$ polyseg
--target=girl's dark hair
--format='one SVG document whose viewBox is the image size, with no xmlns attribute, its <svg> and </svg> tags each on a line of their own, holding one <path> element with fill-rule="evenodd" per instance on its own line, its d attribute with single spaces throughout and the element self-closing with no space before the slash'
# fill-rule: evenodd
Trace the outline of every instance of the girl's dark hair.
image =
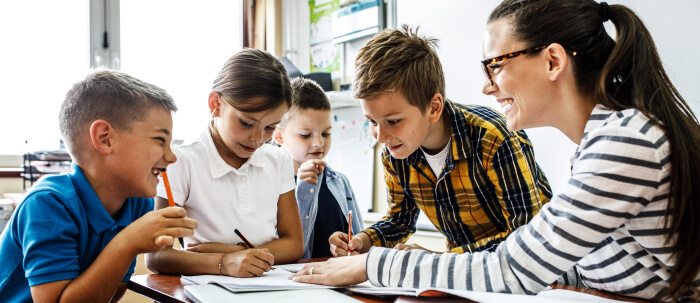
<svg viewBox="0 0 700 303">
<path fill-rule="evenodd" d="M 249 113 L 262 111 L 278 107 L 280 105 L 285 104 L 287 108 L 291 107 L 292 97 L 292 90 L 287 71 L 280 61 L 268 52 L 256 49 L 245 48 L 228 59 L 219 73 L 213 84 L 212 90 L 220 93 L 224 100 L 238 110 Z M 254 102 L 249 102 L 251 98 L 262 97 Z"/>
<path fill-rule="evenodd" d="M 694 114 L 669 79 L 663 67 L 654 42 L 647 29 L 637 15 L 626 6 L 601 4 L 591 0 L 505 0 L 490 14 L 489 23 L 506 17 L 512 22 L 514 35 L 532 46 L 548 45 L 552 43 L 559 43 L 569 51 L 578 53 L 572 57 L 575 77 L 581 94 L 613 110 L 635 108 L 651 118 L 655 124 L 665 130 L 671 149 L 671 163 L 669 201 L 666 211 L 665 222 L 667 228 L 666 243 L 671 245 L 676 262 L 666 296 L 679 297 L 682 291 L 696 287 L 692 284 L 700 269 L 700 231 L 700 207 L 696 204 L 700 199 L 700 158 L 695 153 L 700 147 L 700 127 Z M 616 42 L 607 33 L 603 24 L 608 19 L 614 24 L 617 32 Z"/>
</svg>

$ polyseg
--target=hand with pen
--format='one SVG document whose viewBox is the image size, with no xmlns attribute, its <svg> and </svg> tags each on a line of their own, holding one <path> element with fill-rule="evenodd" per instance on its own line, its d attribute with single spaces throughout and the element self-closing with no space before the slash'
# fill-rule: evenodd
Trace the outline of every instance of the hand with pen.
<svg viewBox="0 0 700 303">
<path fill-rule="evenodd" d="M 176 238 L 183 237 L 192 236 L 197 225 L 196 221 L 186 217 L 186 211 L 181 208 L 167 208 L 149 212 L 126 227 L 115 238 L 123 239 L 126 244 L 124 247 L 133 247 L 136 253 L 146 253 L 153 252 L 174 244 Z"/>
<path fill-rule="evenodd" d="M 363 232 L 358 233 L 354 235 L 350 238 L 350 243 L 348 243 L 348 234 L 344 232 L 334 232 L 329 239 L 330 249 L 333 256 L 336 257 L 354 255 L 360 254 L 368 252 L 371 247 L 371 242 L 368 235 Z"/>
</svg>

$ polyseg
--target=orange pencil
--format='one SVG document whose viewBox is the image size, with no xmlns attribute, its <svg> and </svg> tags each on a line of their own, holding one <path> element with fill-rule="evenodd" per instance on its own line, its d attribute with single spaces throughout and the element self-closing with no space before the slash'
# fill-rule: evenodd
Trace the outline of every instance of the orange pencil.
<svg viewBox="0 0 700 303">
<path fill-rule="evenodd" d="M 161 174 L 163 178 L 164 185 L 165 187 L 168 200 L 168 203 L 170 207 L 174 207 L 175 205 L 174 199 L 172 193 L 168 177 L 165 168 L 164 168 L 162 169 L 161 170 Z M 183 238 L 178 238 L 182 248 L 184 249 L 184 242 Z"/>
<path fill-rule="evenodd" d="M 348 224 L 349 224 L 348 231 L 348 244 L 349 245 L 351 241 L 352 229 L 352 210 L 349 211 Z M 351 253 L 348 245 L 348 252 L 348 256 L 351 256 Z"/>
<path fill-rule="evenodd" d="M 163 178 L 164 184 L 166 190 L 168 201 L 169 206 L 175 206 L 175 205 L 171 189 L 168 177 L 165 169 L 161 169 L 162 173 L 161 174 Z"/>
</svg>

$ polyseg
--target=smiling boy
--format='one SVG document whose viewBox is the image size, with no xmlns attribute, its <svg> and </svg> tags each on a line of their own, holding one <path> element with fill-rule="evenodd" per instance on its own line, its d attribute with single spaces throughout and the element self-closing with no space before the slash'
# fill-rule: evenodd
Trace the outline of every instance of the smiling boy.
<svg viewBox="0 0 700 303">
<path fill-rule="evenodd" d="M 327 257 L 332 256 L 328 240 L 336 230 L 348 228 L 349 211 L 352 211 L 352 230 L 360 233 L 364 226 L 354 193 L 347 177 L 343 174 L 332 169 L 324 161 L 331 147 L 331 104 L 321 87 L 312 80 L 297 77 L 292 83 L 294 94 L 292 107 L 277 128 L 275 135 L 275 141 L 288 150 L 293 159 L 297 185 L 295 193 L 297 202 L 302 219 L 302 226 L 304 234 L 304 254 L 302 259 Z"/>
<path fill-rule="evenodd" d="M 355 63 L 354 97 L 360 100 L 374 136 L 385 147 L 382 154 L 389 208 L 385 217 L 353 238 L 348 248 L 346 234 L 337 232 L 329 239 L 334 256 L 347 255 L 347 248 L 354 254 L 368 252 L 371 246 L 394 247 L 400 249 L 425 249 L 415 244 L 411 245 L 402 244 L 415 232 L 418 215 L 421 210 L 446 238 L 448 251 L 460 253 L 493 250 L 514 230 L 528 222 L 551 197 L 551 189 L 544 174 L 535 161 L 532 145 L 524 132 L 509 131 L 503 116 L 490 108 L 482 106 L 457 104 L 445 98 L 445 82 L 441 64 L 434 49 L 436 39 L 422 38 L 405 25 L 402 30 L 388 29 L 375 36 L 360 50 Z"/>
<path fill-rule="evenodd" d="M 160 172 L 176 160 L 170 148 L 172 128 L 172 112 L 177 109 L 171 97 L 162 89 L 122 73 L 106 70 L 100 70 L 91 73 L 68 92 L 61 108 L 59 117 L 61 133 L 73 160 L 71 173 L 43 177 L 32 188 L 14 213 L 0 238 L 0 298 L 9 302 L 71 302 L 86 301 L 97 302 L 118 301 L 123 294 L 135 266 L 137 254 L 158 250 L 173 243 L 173 238 L 192 235 L 197 222 L 185 217 L 186 213 L 182 208 L 171 208 L 151 212 Z"/>
</svg>

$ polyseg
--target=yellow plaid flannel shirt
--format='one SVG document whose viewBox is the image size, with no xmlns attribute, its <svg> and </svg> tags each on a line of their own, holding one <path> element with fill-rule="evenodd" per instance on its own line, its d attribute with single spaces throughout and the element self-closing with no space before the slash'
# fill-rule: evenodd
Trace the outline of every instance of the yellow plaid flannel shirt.
<svg viewBox="0 0 700 303">
<path fill-rule="evenodd" d="M 439 177 L 434 174 L 420 149 L 405 159 L 394 159 L 385 148 L 382 155 L 389 208 L 384 218 L 365 230 L 370 237 L 373 246 L 392 247 L 399 243 L 404 243 L 416 230 L 416 220 L 421 209 L 447 240 L 447 248 L 457 253 L 493 250 L 513 231 L 528 222 L 553 195 L 545 175 L 535 161 L 532 145 L 524 131 L 513 132 L 507 129 L 505 117 L 488 107 L 463 105 L 445 100 L 445 117 L 450 119 L 452 132 L 451 148 Z"/>
</svg>

